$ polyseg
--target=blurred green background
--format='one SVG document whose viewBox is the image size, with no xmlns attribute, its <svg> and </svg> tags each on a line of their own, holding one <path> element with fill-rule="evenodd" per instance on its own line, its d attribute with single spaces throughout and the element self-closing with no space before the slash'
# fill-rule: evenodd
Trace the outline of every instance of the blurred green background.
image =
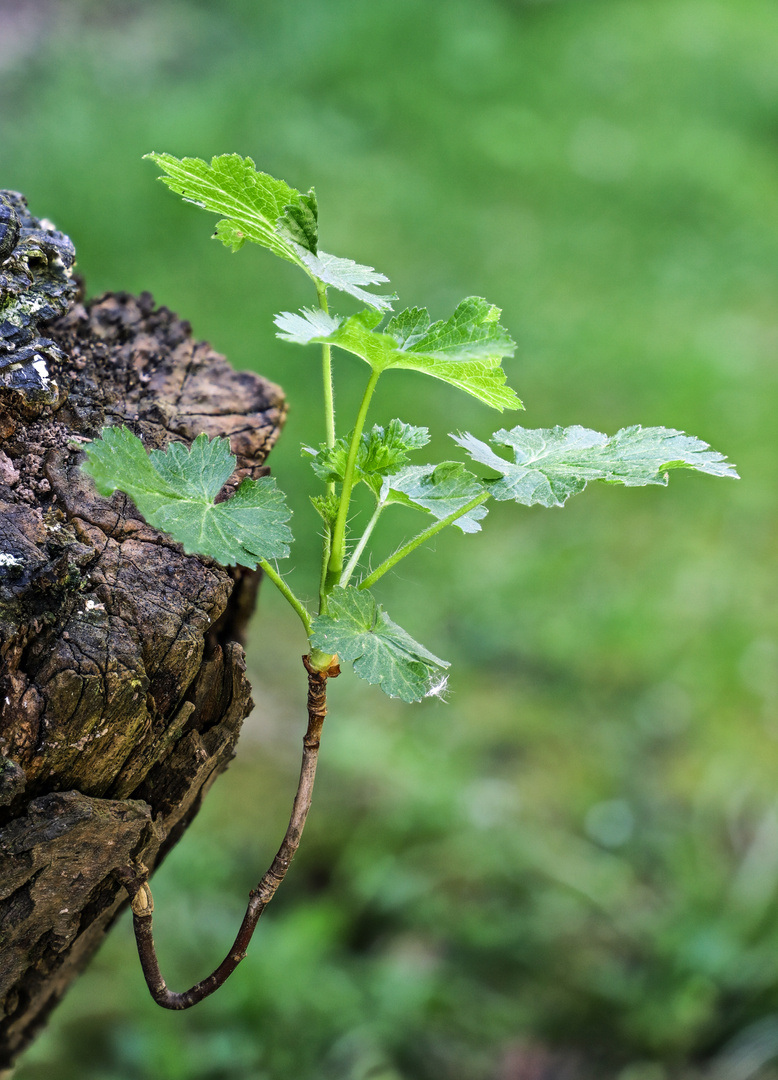
<svg viewBox="0 0 778 1080">
<path fill-rule="evenodd" d="M 237 976 L 216 996 L 184 1015 L 161 1012 L 146 995 L 126 917 L 21 1064 L 19 1080 L 551 1080 L 574 1072 L 609 1080 L 766 1080 L 778 1076 L 778 624 L 776 612 L 778 256 L 778 8 L 772 0 L 400 0 L 380 5 L 353 0 L 0 1 L 0 187 L 17 189 L 75 240 L 88 291 L 148 289 L 237 365 L 282 383 L 292 404 L 288 426 L 270 461 L 296 509 L 295 587 L 311 595 L 317 574 L 316 524 L 299 443 L 322 438 L 317 354 L 275 341 L 271 315 L 314 301 L 308 281 L 258 248 L 232 255 L 209 239 L 215 219 L 181 202 L 156 181 L 146 150 L 204 156 L 235 150 L 320 199 L 322 246 L 385 271 L 404 304 L 426 304 L 437 319 L 470 293 L 498 303 L 519 348 L 506 370 L 528 409 L 518 420 L 530 427 L 577 423 L 610 432 L 635 422 L 690 430 L 738 463 L 740 483 L 675 473 L 668 490 L 593 487 L 560 512 L 496 505 L 480 538 L 446 534 L 382 581 L 379 595 L 394 618 L 453 665 L 450 700 L 406 707 L 348 676 L 334 683 L 317 795 L 303 848 Z M 297 619 L 266 586 L 247 653 L 258 707 L 246 726 L 237 760 L 209 796 L 202 814 L 154 880 L 161 959 L 170 984 L 181 989 L 210 970 L 232 939 L 245 896 L 280 841 L 295 784 L 305 691 Z M 446 432 L 463 427 L 485 439 L 500 418 L 454 389 L 404 372 L 387 375 L 373 419 L 429 424 L 437 453 L 452 456 Z M 344 417 L 365 379 L 360 361 L 340 356 L 338 402 Z M 397 511 L 396 528 L 418 524 Z"/>
</svg>

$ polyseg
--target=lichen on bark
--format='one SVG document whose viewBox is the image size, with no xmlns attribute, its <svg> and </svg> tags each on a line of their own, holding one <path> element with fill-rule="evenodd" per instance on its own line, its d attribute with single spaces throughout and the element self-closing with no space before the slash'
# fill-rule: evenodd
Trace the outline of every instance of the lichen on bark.
<svg viewBox="0 0 778 1080">
<path fill-rule="evenodd" d="M 152 869 L 186 829 L 211 781 L 227 766 L 251 701 L 240 640 L 255 597 L 259 575 L 238 569 L 229 572 L 205 558 L 184 555 L 179 545 L 145 524 L 125 495 L 102 499 L 79 469 L 80 445 L 107 424 L 127 423 L 151 449 L 176 439 L 189 443 L 200 433 L 228 436 L 239 465 L 231 484 L 266 473 L 264 462 L 282 426 L 286 408 L 279 388 L 252 373 L 236 372 L 206 344 L 193 342 L 189 326 L 164 308 L 156 308 L 150 295 L 106 294 L 84 305 L 63 255 L 71 241 L 29 215 L 25 207 L 15 251 L 0 264 L 0 966 L 0 1066 L 9 1065 L 98 946 L 127 896 L 114 873 L 134 858 Z M 61 238 L 44 259 L 42 235 Z M 51 296 L 56 275 L 61 286 L 56 304 Z M 45 358 L 46 377 L 36 365 L 35 356 Z"/>
<path fill-rule="evenodd" d="M 2 228 L 0 239 L 0 385 L 18 389 L 29 399 L 55 405 L 58 399 L 58 386 L 50 375 L 48 363 L 65 359 L 55 342 L 45 334 L 45 326 L 65 313 L 77 297 L 78 285 L 73 275 L 75 249 L 70 239 L 45 220 L 39 220 L 30 214 L 25 198 L 20 193 L 0 190 L 0 221 Z"/>
</svg>

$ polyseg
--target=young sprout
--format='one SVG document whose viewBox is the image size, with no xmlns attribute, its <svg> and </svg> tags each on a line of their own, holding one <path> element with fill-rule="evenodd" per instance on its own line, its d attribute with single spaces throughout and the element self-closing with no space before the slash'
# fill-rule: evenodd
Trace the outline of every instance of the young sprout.
<svg viewBox="0 0 778 1080">
<path fill-rule="evenodd" d="M 139 956 L 153 999 L 165 1008 L 186 1009 L 219 988 L 244 956 L 257 922 L 285 875 L 298 847 L 311 801 L 321 733 L 326 711 L 326 683 L 349 661 L 358 676 L 408 703 L 447 695 L 448 666 L 390 619 L 370 590 L 386 573 L 449 525 L 467 534 L 479 532 L 490 499 L 559 508 L 594 480 L 628 486 L 667 485 L 670 469 L 687 468 L 717 476 L 737 477 L 734 467 L 699 439 L 668 428 L 629 426 L 611 437 L 578 426 L 533 430 L 518 426 L 496 431 L 490 441 L 501 453 L 467 432 L 451 436 L 477 466 L 475 473 L 458 460 L 414 465 L 411 458 L 429 442 L 428 430 L 396 420 L 366 428 L 379 378 L 389 369 L 408 369 L 453 385 L 498 412 L 524 408 L 507 381 L 501 363 L 515 348 L 500 320 L 500 309 L 479 297 L 466 297 L 448 318 L 433 322 L 426 310 L 413 307 L 385 319 L 396 297 L 373 291 L 388 279 L 370 267 L 324 253 L 318 246 L 318 207 L 313 189 L 304 194 L 255 168 L 253 160 L 232 153 L 206 161 L 154 153 L 146 155 L 164 170 L 162 181 L 186 200 L 220 216 L 214 236 L 234 252 L 249 241 L 298 266 L 311 280 L 318 306 L 276 316 L 277 336 L 287 342 L 320 347 L 326 441 L 318 448 L 304 447 L 320 489 L 312 500 L 324 526 L 317 610 L 307 608 L 275 566 L 290 552 L 289 508 L 274 479 L 244 480 L 230 499 L 217 503 L 215 498 L 236 467 L 227 440 L 198 436 L 189 450 L 179 442 L 147 455 L 139 439 L 126 428 L 107 428 L 86 449 L 84 467 L 104 496 L 120 489 L 132 498 L 147 522 L 181 542 L 186 553 L 207 555 L 225 565 L 260 566 L 300 618 L 307 644 L 304 659 L 308 682 L 308 718 L 300 778 L 287 831 L 270 868 L 252 892 L 242 926 L 225 960 L 211 975 L 184 993 L 169 992 L 157 964 L 152 931 L 153 902 L 144 866 L 130 865 L 120 873 L 131 899 Z M 357 415 L 345 429 L 335 422 L 332 348 L 352 353 L 367 364 L 367 377 Z M 379 519 L 396 505 L 423 513 L 428 523 L 392 553 L 371 559 Z M 350 533 L 352 495 L 364 483 L 374 500 L 373 512 L 360 536 Z M 365 306 L 356 315 L 340 316 L 329 310 L 329 289 L 345 293 Z"/>
</svg>

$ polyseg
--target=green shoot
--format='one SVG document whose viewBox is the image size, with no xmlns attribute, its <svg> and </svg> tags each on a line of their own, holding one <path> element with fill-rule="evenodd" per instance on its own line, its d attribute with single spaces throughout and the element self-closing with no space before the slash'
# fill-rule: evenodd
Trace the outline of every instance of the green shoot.
<svg viewBox="0 0 778 1080">
<path fill-rule="evenodd" d="M 558 508 L 593 481 L 636 486 L 668 483 L 669 470 L 685 468 L 720 476 L 737 477 L 734 467 L 699 439 L 671 429 L 628 427 L 611 437 L 580 427 L 529 430 L 519 426 L 495 432 L 490 441 L 513 451 L 511 461 L 468 433 L 451 436 L 475 463 L 498 476 L 478 476 L 458 461 L 413 464 L 412 456 L 429 442 L 428 430 L 397 421 L 366 427 L 380 376 L 391 369 L 406 369 L 446 382 L 498 411 L 523 409 L 501 365 L 515 348 L 496 307 L 480 297 L 464 298 L 449 318 L 433 322 L 426 310 L 414 306 L 380 325 L 395 298 L 370 291 L 388 280 L 372 268 L 326 254 L 318 247 L 318 207 L 313 188 L 305 194 L 256 169 L 252 160 L 232 154 L 205 160 L 148 154 L 164 171 L 162 181 L 186 200 L 220 216 L 214 236 L 233 252 L 250 242 L 299 267 L 312 281 L 318 307 L 276 315 L 277 337 L 297 345 L 321 345 L 325 444 L 304 448 L 319 487 L 311 500 L 324 525 L 317 611 L 304 605 L 273 563 L 289 555 L 289 510 L 273 479 L 244 480 L 230 498 L 214 502 L 236 467 L 226 440 L 198 437 L 189 450 L 181 442 L 147 455 L 141 441 L 126 429 L 106 429 L 87 448 L 83 469 L 94 478 L 101 495 L 119 490 L 130 496 L 147 522 L 182 544 L 187 553 L 205 555 L 225 565 L 260 566 L 299 616 L 307 638 L 308 704 L 309 719 L 300 784 L 286 836 L 273 864 L 254 892 L 234 948 L 215 974 L 182 995 L 169 992 L 159 974 L 151 933 L 150 896 L 146 882 L 127 872 L 125 884 L 133 899 L 138 947 L 151 992 L 164 1007 L 185 1008 L 215 990 L 241 959 L 259 917 L 286 872 L 300 838 L 312 791 L 319 737 L 326 709 L 325 681 L 339 673 L 338 661 L 351 661 L 356 675 L 407 703 L 442 694 L 448 666 L 392 621 L 369 590 L 383 575 L 450 525 L 467 535 L 480 532 L 489 499 Z M 338 433 L 333 397 L 333 349 L 362 358 L 371 371 L 355 419 Z M 397 506 L 418 511 L 433 521 L 383 558 L 371 558 L 382 515 Z M 361 534 L 350 535 L 352 493 L 360 483 L 367 487 L 375 503 Z M 367 307 L 349 318 L 329 312 L 328 288 L 347 293 Z"/>
<path fill-rule="evenodd" d="M 315 618 L 329 617 L 327 642 L 340 641 L 333 624 L 348 617 L 342 601 L 333 607 L 333 593 L 353 584 L 362 591 L 450 524 L 469 534 L 480 530 L 489 499 L 558 507 L 593 480 L 629 485 L 666 484 L 670 469 L 687 468 L 722 476 L 737 476 L 734 467 L 696 438 L 666 428 L 627 428 L 610 437 L 579 427 L 532 430 L 519 427 L 494 433 L 491 442 L 512 448 L 514 461 L 506 460 L 470 433 L 451 436 L 476 463 L 500 474 L 498 479 L 479 478 L 460 463 L 412 464 L 412 455 L 429 441 L 429 431 L 399 421 L 366 427 L 379 376 L 393 368 L 408 369 L 447 382 L 498 411 L 524 408 L 508 382 L 501 363 L 514 352 L 514 342 L 500 322 L 500 309 L 479 297 L 464 298 L 449 318 L 433 322 L 424 308 L 407 308 L 379 328 L 392 298 L 366 291 L 388 279 L 371 268 L 325 254 L 318 248 L 318 207 L 313 189 L 306 194 L 256 169 L 252 160 L 233 154 L 203 160 L 148 154 L 165 172 L 162 181 L 190 202 L 222 216 L 214 235 L 234 252 L 251 242 L 300 267 L 313 281 L 318 307 L 275 316 L 278 337 L 291 343 L 322 346 L 324 445 L 303 448 L 323 489 L 311 498 L 325 525 L 318 610 L 309 610 L 269 562 L 289 555 L 288 509 L 273 480 L 244 481 L 229 501 L 213 503 L 235 464 L 223 440 L 196 439 L 189 456 L 181 443 L 147 456 L 140 442 L 127 431 L 108 430 L 88 448 L 85 467 L 105 495 L 118 488 L 132 497 L 146 521 L 180 541 L 187 552 L 205 554 L 226 565 L 262 566 L 300 618 L 324 668 L 339 649 L 327 649 Z M 346 434 L 338 434 L 333 403 L 333 349 L 353 353 L 368 364 L 370 372 L 357 415 Z M 411 507 L 435 518 L 435 522 L 409 538 L 393 554 L 375 560 L 372 547 L 382 515 L 392 506 Z M 355 672 L 397 696 L 408 683 L 401 675 L 397 650 L 372 651 L 370 665 L 356 663 Z M 363 482 L 371 492 L 376 504 L 360 535 L 349 533 L 352 493 Z M 329 312 L 327 290 L 332 286 L 369 305 L 355 316 L 341 317 Z M 437 673 L 429 672 L 429 686 L 436 684 Z M 372 562 L 372 573 L 359 570 Z"/>
</svg>

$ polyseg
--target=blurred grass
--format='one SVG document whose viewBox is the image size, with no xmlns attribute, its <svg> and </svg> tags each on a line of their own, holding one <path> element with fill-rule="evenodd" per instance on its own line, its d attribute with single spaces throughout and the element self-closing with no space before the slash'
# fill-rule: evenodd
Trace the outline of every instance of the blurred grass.
<svg viewBox="0 0 778 1080">
<path fill-rule="evenodd" d="M 406 304 L 426 304 L 440 318 L 464 295 L 481 294 L 500 305 L 519 349 L 507 366 L 531 427 L 576 423 L 608 431 L 636 422 L 691 430 L 739 464 L 740 484 L 675 474 L 668 490 L 591 489 L 560 513 L 496 506 L 481 537 L 444 536 L 381 585 L 391 615 L 453 665 L 451 701 L 406 708 L 349 679 L 334 684 L 319 790 L 303 851 L 235 980 L 191 1014 L 163 1014 L 146 998 L 125 919 L 18 1070 L 18 1080 L 89 1078 L 517 1080 L 522 1046 L 537 1042 L 582 1051 L 600 1078 L 669 1080 L 716 1060 L 720 1080 L 768 1079 L 778 1047 L 778 804 L 778 683 L 775 293 L 778 280 L 778 9 L 768 0 L 586 0 L 365 4 L 349 1 L 102 2 L 0 1 L 0 186 L 15 188 L 74 238 L 89 292 L 149 289 L 233 361 L 282 383 L 292 404 L 288 427 L 271 460 L 295 507 L 298 534 L 316 529 L 298 444 L 321 437 L 316 357 L 274 340 L 271 315 L 313 301 L 303 278 L 255 250 L 232 256 L 209 240 L 212 220 L 169 195 L 140 156 L 151 149 L 204 156 L 236 150 L 298 187 L 317 186 L 325 248 L 379 267 Z M 155 882 L 162 961 L 175 988 L 202 976 L 231 940 L 243 897 L 277 845 L 294 785 L 303 696 L 296 621 L 266 587 L 248 653 L 259 708 L 248 724 L 239 757 Z M 393 372 L 374 419 L 402 418 L 434 429 L 433 451 L 450 457 L 449 429 L 491 433 L 487 411 L 449 387 Z M 338 407 L 347 417 L 364 379 L 358 361 L 338 358 Z M 313 540 L 300 539 L 296 546 L 298 588 L 314 592 L 317 556 Z M 405 522 L 401 513 L 384 537 L 388 551 Z"/>
</svg>

